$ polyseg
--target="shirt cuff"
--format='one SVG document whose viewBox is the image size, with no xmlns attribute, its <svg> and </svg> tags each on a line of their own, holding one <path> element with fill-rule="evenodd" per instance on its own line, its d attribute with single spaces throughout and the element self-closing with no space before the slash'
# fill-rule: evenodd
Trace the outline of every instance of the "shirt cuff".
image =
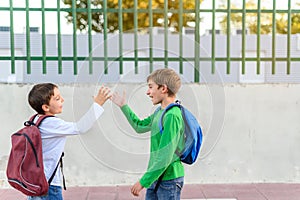
<svg viewBox="0 0 300 200">
<path fill-rule="evenodd" d="M 94 102 L 93 105 L 93 109 L 95 113 L 95 115 L 97 118 L 104 112 L 104 108 L 97 103 Z"/>
</svg>

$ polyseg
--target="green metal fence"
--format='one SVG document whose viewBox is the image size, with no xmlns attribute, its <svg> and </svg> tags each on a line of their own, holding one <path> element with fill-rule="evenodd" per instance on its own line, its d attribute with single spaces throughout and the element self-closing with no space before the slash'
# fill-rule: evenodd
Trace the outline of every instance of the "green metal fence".
<svg viewBox="0 0 300 200">
<path fill-rule="evenodd" d="M 55 8 L 45 7 L 45 0 L 41 0 L 41 6 L 32 8 L 30 5 L 35 2 L 31 0 L 25 0 L 25 6 L 20 6 L 14 5 L 14 0 L 7 0 L 9 6 L 0 7 L 0 17 L 2 12 L 9 12 L 10 28 L 10 55 L 4 56 L 0 56 L 0 61 L 11 61 L 11 74 L 15 73 L 15 65 L 16 61 L 26 61 L 27 73 L 31 74 L 31 63 L 34 61 L 41 61 L 44 75 L 47 73 L 47 61 L 57 61 L 58 73 L 62 73 L 63 61 L 73 62 L 73 69 L 74 75 L 78 73 L 78 61 L 88 60 L 89 64 L 89 73 L 93 74 L 93 61 L 103 61 L 106 68 L 104 73 L 109 73 L 107 67 L 109 61 L 114 61 L 119 63 L 119 68 L 121 75 L 123 72 L 123 64 L 126 60 L 134 62 L 135 68 L 135 72 L 138 73 L 138 66 L 140 61 L 149 62 L 149 71 L 153 71 L 153 63 L 158 61 L 163 62 L 166 67 L 170 61 L 179 63 L 180 74 L 183 72 L 183 62 L 192 62 L 194 66 L 194 81 L 199 83 L 199 71 L 202 61 L 207 61 L 211 62 L 211 73 L 216 73 L 216 62 L 226 62 L 226 73 L 230 74 L 231 70 L 231 63 L 238 61 L 242 63 L 242 73 L 245 73 L 246 62 L 256 62 L 257 70 L 257 74 L 261 74 L 260 67 L 262 62 L 272 62 L 272 73 L 275 74 L 277 61 L 286 62 L 286 73 L 290 75 L 291 69 L 291 62 L 299 62 L 300 58 L 291 56 L 291 14 L 300 13 L 300 9 L 292 9 L 292 0 L 287 0 L 288 9 L 276 9 L 276 0 L 272 2 L 272 9 L 262 9 L 260 0 L 256 1 L 257 5 L 257 9 L 246 9 L 246 0 L 242 0 L 242 8 L 236 9 L 230 8 L 233 1 L 227 0 L 225 8 L 218 8 L 215 0 L 211 0 L 211 8 L 207 9 L 201 6 L 200 0 L 190 0 L 195 2 L 195 8 L 191 9 L 183 9 L 184 0 L 174 1 L 180 5 L 178 9 L 169 9 L 168 0 L 164 1 L 163 9 L 152 9 L 152 0 L 148 0 L 148 9 L 142 9 L 138 8 L 138 0 L 133 0 L 133 8 L 123 8 L 122 0 L 118 0 L 118 8 L 112 8 L 108 7 L 109 0 L 103 0 L 101 7 L 96 7 L 92 5 L 92 0 L 87 0 L 87 8 L 76 8 L 76 0 L 72 0 L 72 7 L 68 8 L 62 5 L 61 0 L 57 0 Z M 153 57 L 153 33 L 151 27 L 153 27 L 153 14 L 164 14 L 164 21 L 168 21 L 168 13 L 175 13 L 179 15 L 178 26 L 179 24 L 179 57 L 168 57 L 168 24 L 164 23 L 164 57 Z M 194 40 L 196 44 L 194 48 L 194 57 L 183 57 L 183 40 L 182 36 L 183 26 L 183 17 L 189 13 L 193 13 L 195 17 L 195 28 Z M 31 42 L 30 37 L 30 12 L 40 12 L 42 21 L 41 27 L 42 43 L 42 56 L 32 56 L 30 46 Z M 92 13 L 99 12 L 103 14 L 103 18 L 104 56 L 97 57 L 93 56 L 92 37 L 93 32 L 91 27 L 92 19 Z M 62 56 L 62 49 L 61 16 L 67 12 L 72 12 L 73 16 L 73 56 Z M 14 48 L 15 46 L 15 32 L 14 21 L 17 20 L 13 15 L 18 12 L 26 12 L 26 56 L 16 56 Z M 231 40 L 231 22 L 229 16 L 235 13 L 242 13 L 242 52 L 240 57 L 232 57 L 230 44 Z M 211 54 L 208 58 L 200 56 L 201 47 L 200 36 L 201 29 L 200 24 L 200 13 L 210 13 L 212 17 Z M 261 45 L 261 36 L 260 32 L 261 22 L 261 15 L 268 12 L 272 17 L 272 55 L 269 57 L 262 57 L 260 53 Z M 122 20 L 124 13 L 130 13 L 134 15 L 134 57 L 129 57 L 123 56 L 123 25 Z M 89 56 L 78 56 L 76 15 L 83 12 L 88 13 L 88 27 L 87 31 Z M 46 52 L 47 45 L 46 40 L 46 31 L 45 14 L 51 12 L 57 14 L 57 56 L 49 56 Z M 256 40 L 257 46 L 256 57 L 246 57 L 246 17 L 247 13 L 257 13 L 257 34 Z M 283 13 L 287 15 L 287 44 L 286 42 L 287 54 L 283 57 L 276 57 L 276 14 Z M 147 13 L 149 17 L 149 53 L 148 57 L 138 57 L 138 35 L 139 33 L 138 14 Z M 119 56 L 115 57 L 110 57 L 107 50 L 108 46 L 107 40 L 109 32 L 108 23 L 108 15 L 111 13 L 118 13 L 119 45 Z M 217 57 L 215 53 L 216 43 L 216 24 L 217 20 L 216 15 L 222 13 L 227 15 L 227 30 L 225 33 L 227 36 L 226 57 Z"/>
</svg>

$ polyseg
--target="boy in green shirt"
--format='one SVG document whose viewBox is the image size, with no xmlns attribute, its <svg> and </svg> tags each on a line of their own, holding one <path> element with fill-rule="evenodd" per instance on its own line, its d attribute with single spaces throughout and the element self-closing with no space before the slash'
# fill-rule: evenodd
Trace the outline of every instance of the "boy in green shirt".
<svg viewBox="0 0 300 200">
<path fill-rule="evenodd" d="M 143 133 L 151 131 L 151 136 L 150 157 L 147 171 L 138 182 L 133 185 L 130 192 L 137 197 L 143 188 L 147 188 L 146 195 L 146 200 L 169 200 L 180 199 L 181 189 L 183 186 L 184 178 L 184 168 L 179 157 L 175 152 L 183 150 L 184 144 L 184 124 L 180 108 L 176 107 L 171 108 L 165 115 L 163 119 L 163 125 L 164 129 L 161 134 L 158 125 L 163 110 L 171 103 L 175 102 L 177 93 L 181 86 L 181 81 L 179 76 L 173 69 L 159 69 L 150 74 L 147 79 L 148 87 L 147 94 L 151 99 L 153 105 L 161 104 L 161 109 L 144 119 L 139 119 L 126 103 L 125 91 L 121 97 L 116 91 L 112 96 L 111 100 L 120 107 L 130 124 L 134 128 L 137 133 Z M 158 180 L 160 176 L 162 176 L 162 180 L 155 191 L 155 188 Z"/>
</svg>

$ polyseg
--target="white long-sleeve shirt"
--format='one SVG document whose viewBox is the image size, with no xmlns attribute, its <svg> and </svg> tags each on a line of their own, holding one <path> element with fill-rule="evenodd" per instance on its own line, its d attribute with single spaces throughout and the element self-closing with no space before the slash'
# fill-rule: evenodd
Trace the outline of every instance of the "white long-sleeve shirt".
<svg viewBox="0 0 300 200">
<path fill-rule="evenodd" d="M 43 154 L 43 158 L 45 177 L 49 180 L 55 169 L 63 151 L 64 151 L 65 141 L 66 143 L 66 137 L 72 135 L 77 135 L 85 132 L 89 130 L 97 119 L 100 117 L 104 110 L 103 107 L 96 103 L 94 103 L 85 114 L 81 118 L 78 122 L 67 122 L 57 117 L 49 117 L 43 120 L 39 127 L 41 133 Z M 61 172 L 59 167 L 51 183 L 51 185 L 61 186 Z M 34 120 L 37 121 L 38 117 Z"/>
</svg>

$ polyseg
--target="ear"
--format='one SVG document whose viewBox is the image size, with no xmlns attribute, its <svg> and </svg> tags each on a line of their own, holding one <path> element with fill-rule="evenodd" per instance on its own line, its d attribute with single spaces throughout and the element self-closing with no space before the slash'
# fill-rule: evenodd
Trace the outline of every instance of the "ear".
<svg viewBox="0 0 300 200">
<path fill-rule="evenodd" d="M 162 87 L 162 92 L 164 93 L 168 93 L 168 89 L 167 85 L 164 84 L 160 87 Z"/>
<path fill-rule="evenodd" d="M 44 112 L 48 112 L 49 110 L 49 106 L 45 104 L 44 105 L 43 103 L 42 108 Z"/>
</svg>

